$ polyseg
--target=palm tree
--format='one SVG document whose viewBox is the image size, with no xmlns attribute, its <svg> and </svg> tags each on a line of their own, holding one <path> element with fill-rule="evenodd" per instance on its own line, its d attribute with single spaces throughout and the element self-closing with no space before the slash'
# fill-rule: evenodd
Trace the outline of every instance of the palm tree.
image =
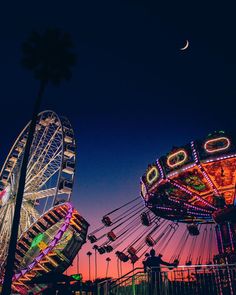
<svg viewBox="0 0 236 295">
<path fill-rule="evenodd" d="M 73 43 L 69 34 L 59 29 L 49 29 L 42 33 L 32 32 L 27 41 L 23 43 L 22 50 L 23 53 L 22 64 L 25 68 L 32 71 L 36 79 L 40 81 L 39 90 L 35 102 L 31 122 L 28 131 L 28 137 L 23 157 L 19 182 L 17 195 L 15 203 L 15 210 L 14 214 L 8 253 L 7 262 L 5 270 L 5 274 L 2 291 L 2 295 L 7 295 L 11 293 L 11 286 L 13 273 L 16 245 L 17 241 L 21 207 L 23 198 L 26 174 L 27 170 L 27 165 L 37 120 L 37 116 L 39 112 L 42 99 L 46 85 L 50 82 L 55 85 L 59 85 L 62 80 L 69 80 L 71 76 L 71 68 L 75 63 L 75 54 L 71 50 L 73 47 Z"/>
<path fill-rule="evenodd" d="M 95 262 L 94 260 L 95 264 L 95 279 L 97 279 L 97 254 L 98 246 L 96 245 L 94 245 L 93 248 L 95 252 L 94 254 L 95 254 L 94 258 L 95 256 Z"/>
<path fill-rule="evenodd" d="M 90 258 L 92 254 L 89 250 L 87 253 L 89 265 L 88 264 L 89 268 L 89 282 L 91 279 L 91 267 Z"/>
<path fill-rule="evenodd" d="M 106 260 L 107 264 L 106 271 L 106 278 L 108 276 L 109 262 L 110 264 L 111 258 L 107 257 Z"/>
</svg>

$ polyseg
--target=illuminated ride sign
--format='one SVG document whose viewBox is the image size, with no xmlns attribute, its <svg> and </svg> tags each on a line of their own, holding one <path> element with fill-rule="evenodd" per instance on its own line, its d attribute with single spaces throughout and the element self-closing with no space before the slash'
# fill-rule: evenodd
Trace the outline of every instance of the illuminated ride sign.
<svg viewBox="0 0 236 295">
<path fill-rule="evenodd" d="M 212 153 L 222 151 L 228 149 L 230 145 L 230 140 L 226 137 L 218 137 L 220 138 L 211 139 L 206 141 L 204 145 L 204 149 L 209 153 Z"/>
<path fill-rule="evenodd" d="M 186 151 L 182 149 L 183 150 L 180 150 L 169 155 L 167 159 L 167 165 L 171 168 L 173 168 L 180 165 L 184 164 L 187 159 L 187 155 Z"/>
<path fill-rule="evenodd" d="M 147 201 L 148 208 L 152 210 L 157 216 L 172 220 L 177 220 L 183 222 L 191 222 L 191 220 L 196 220 L 200 223 L 207 222 L 213 222 L 212 216 L 212 212 L 217 210 L 214 201 L 214 195 L 223 195 L 226 206 L 236 206 L 235 188 L 236 184 L 236 145 L 232 145 L 232 139 L 221 132 L 215 133 L 201 141 L 193 141 L 183 147 L 176 148 L 168 154 L 163 156 L 154 164 L 149 166 L 142 179 L 141 186 L 142 197 Z"/>
<path fill-rule="evenodd" d="M 146 178 L 147 181 L 149 185 L 153 183 L 158 179 L 159 175 L 159 173 L 157 167 L 153 166 L 154 167 L 151 167 L 147 173 Z"/>
</svg>

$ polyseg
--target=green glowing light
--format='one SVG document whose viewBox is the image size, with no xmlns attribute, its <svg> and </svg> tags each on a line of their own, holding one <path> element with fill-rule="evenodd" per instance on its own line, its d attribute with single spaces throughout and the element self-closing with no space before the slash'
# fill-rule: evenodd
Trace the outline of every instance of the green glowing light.
<svg viewBox="0 0 236 295">
<path fill-rule="evenodd" d="M 37 246 L 38 246 L 39 243 L 43 240 L 44 236 L 44 235 L 45 234 L 41 233 L 37 235 L 33 240 L 31 244 L 31 248 Z"/>
<path fill-rule="evenodd" d="M 81 281 L 82 279 L 82 274 L 75 274 L 70 276 L 77 281 Z"/>
</svg>

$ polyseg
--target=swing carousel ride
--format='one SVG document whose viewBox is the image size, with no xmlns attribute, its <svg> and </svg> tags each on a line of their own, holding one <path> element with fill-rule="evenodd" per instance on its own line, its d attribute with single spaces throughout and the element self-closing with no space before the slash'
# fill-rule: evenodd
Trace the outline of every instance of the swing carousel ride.
<svg viewBox="0 0 236 295">
<path fill-rule="evenodd" d="M 100 254 L 108 253 L 114 251 L 119 261 L 135 263 L 151 248 L 155 247 L 157 253 L 165 255 L 170 261 L 174 260 L 187 265 L 195 264 L 196 265 L 218 263 L 236 263 L 236 257 L 236 151 L 235 140 L 221 131 L 210 134 L 206 139 L 193 141 L 182 147 L 172 149 L 170 153 L 161 157 L 148 167 L 141 179 L 141 196 L 106 214 L 102 219 L 102 225 L 89 234 L 88 238 Z"/>
<path fill-rule="evenodd" d="M 27 173 L 21 215 L 15 261 L 14 274 L 12 287 L 13 291 L 22 294 L 27 294 L 28 290 L 33 288 L 28 283 L 33 278 L 51 271 L 62 273 L 70 266 L 77 253 L 85 242 L 89 224 L 77 211 L 70 202 L 72 192 L 75 169 L 76 148 L 73 129 L 68 119 L 61 117 L 51 111 L 44 111 L 38 115 L 37 123 L 27 168 Z M 3 279 L 9 240 L 10 236 L 19 176 L 23 155 L 28 134 L 29 122 L 14 143 L 2 167 L 0 174 L 0 264 L 1 271 L 0 279 Z"/>
</svg>

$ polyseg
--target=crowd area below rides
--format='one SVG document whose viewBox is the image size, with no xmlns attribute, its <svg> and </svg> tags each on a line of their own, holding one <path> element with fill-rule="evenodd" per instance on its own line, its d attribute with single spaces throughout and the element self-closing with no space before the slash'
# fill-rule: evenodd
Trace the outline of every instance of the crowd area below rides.
<svg viewBox="0 0 236 295">
<path fill-rule="evenodd" d="M 173 148 L 171 152 L 161 157 L 148 167 L 145 173 L 141 178 L 141 197 L 136 198 L 106 214 L 102 219 L 102 225 L 89 234 L 88 238 L 97 252 L 102 254 L 114 251 L 119 261 L 135 263 L 146 256 L 149 248 L 155 247 L 157 253 L 164 255 L 172 262 L 174 260 L 187 265 L 195 264 L 230 263 L 236 263 L 236 140 L 221 130 L 208 135 L 205 139 L 193 141 L 181 147 Z"/>
</svg>

